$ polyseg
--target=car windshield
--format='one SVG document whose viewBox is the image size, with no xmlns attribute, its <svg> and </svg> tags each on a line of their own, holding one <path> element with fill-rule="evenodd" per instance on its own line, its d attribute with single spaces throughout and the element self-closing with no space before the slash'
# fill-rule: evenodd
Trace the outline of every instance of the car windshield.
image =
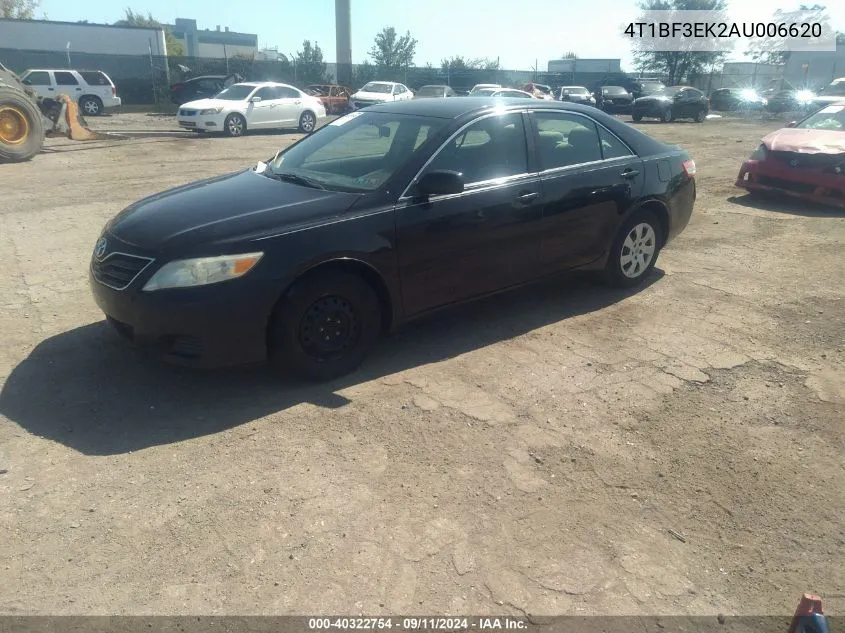
<svg viewBox="0 0 845 633">
<path fill-rule="evenodd" d="M 276 156 L 269 164 L 265 175 L 312 183 L 315 187 L 329 190 L 364 193 L 378 189 L 407 164 L 427 140 L 437 135 L 444 126 L 450 123 L 448 119 L 390 113 L 358 111 L 337 119 Z"/>
<path fill-rule="evenodd" d="M 835 82 L 837 83 L 832 83 L 823 89 L 822 92 L 825 96 L 845 96 L 845 82 Z"/>
<path fill-rule="evenodd" d="M 382 93 L 388 94 L 392 92 L 393 87 L 391 84 L 372 82 L 365 85 L 361 90 L 361 92 Z"/>
<path fill-rule="evenodd" d="M 423 96 L 427 97 L 442 96 L 444 93 L 444 88 L 437 86 L 423 86 L 417 91 L 416 96 Z"/>
<path fill-rule="evenodd" d="M 653 95 L 662 96 L 674 96 L 684 89 L 684 87 L 678 86 L 672 87 L 665 87 L 651 94 Z"/>
<path fill-rule="evenodd" d="M 650 94 L 655 93 L 661 91 L 665 89 L 664 85 L 660 83 L 643 83 L 641 87 L 641 92 L 645 94 Z"/>
<path fill-rule="evenodd" d="M 804 129 L 819 129 L 828 130 L 845 131 L 845 105 L 836 105 L 826 107 L 799 123 L 796 127 Z"/>
<path fill-rule="evenodd" d="M 625 88 L 614 86 L 609 86 L 607 87 L 603 87 L 602 90 L 605 94 L 612 94 L 610 95 L 619 94 L 625 94 L 626 92 Z"/>
<path fill-rule="evenodd" d="M 472 91 L 472 94 L 477 95 L 485 96 L 487 95 L 491 95 L 500 91 L 502 89 L 496 88 L 483 88 Z"/>
<path fill-rule="evenodd" d="M 250 94 L 254 91 L 256 87 L 249 85 L 235 84 L 223 90 L 214 97 L 217 99 L 241 101 L 247 99 Z"/>
</svg>

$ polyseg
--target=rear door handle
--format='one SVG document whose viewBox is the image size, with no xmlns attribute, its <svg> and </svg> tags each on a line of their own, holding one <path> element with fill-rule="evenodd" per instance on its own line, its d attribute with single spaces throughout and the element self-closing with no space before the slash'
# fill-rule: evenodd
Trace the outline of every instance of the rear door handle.
<svg viewBox="0 0 845 633">
<path fill-rule="evenodd" d="M 517 196 L 516 200 L 521 203 L 526 204 L 530 203 L 536 200 L 540 197 L 540 192 L 523 192 Z"/>
<path fill-rule="evenodd" d="M 627 169 L 619 174 L 624 178 L 633 178 L 637 176 L 640 172 L 636 170 L 631 169 Z"/>
</svg>

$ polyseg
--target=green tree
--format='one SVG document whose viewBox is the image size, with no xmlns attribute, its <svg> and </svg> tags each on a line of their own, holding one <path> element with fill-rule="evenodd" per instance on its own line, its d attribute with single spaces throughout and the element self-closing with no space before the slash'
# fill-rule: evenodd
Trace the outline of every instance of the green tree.
<svg viewBox="0 0 845 633">
<path fill-rule="evenodd" d="M 151 28 L 160 28 L 164 30 L 165 40 L 168 56 L 173 56 L 178 57 L 184 55 L 184 49 L 181 43 L 177 40 L 166 26 L 154 19 L 149 12 L 146 17 L 142 13 L 133 11 L 131 8 L 126 8 L 124 19 L 118 21 L 113 24 L 116 26 L 131 26 Z"/>
<path fill-rule="evenodd" d="M 356 90 L 359 89 L 367 83 L 376 79 L 378 74 L 376 67 L 370 61 L 365 61 L 361 64 L 356 65 L 353 67 L 352 78 L 352 84 L 351 88 Z"/>
<path fill-rule="evenodd" d="M 728 53 L 719 51 L 711 52 L 686 50 L 662 51 L 653 49 L 654 39 L 636 38 L 634 42 L 634 59 L 639 70 L 658 72 L 666 76 L 671 84 L 678 84 L 684 79 L 700 74 L 723 62 Z M 723 11 L 727 8 L 725 0 L 644 0 L 638 4 L 641 11 L 675 11 L 688 10 L 711 11 Z M 677 22 L 684 22 L 680 17 Z M 646 21 L 640 18 L 640 22 Z"/>
<path fill-rule="evenodd" d="M 762 47 L 758 49 L 749 51 L 749 56 L 755 61 L 759 63 L 772 64 L 786 64 L 790 57 L 790 51 L 778 51 L 766 50 Z M 823 5 L 817 4 L 810 5 L 802 4 L 799 8 L 800 11 L 823 11 L 827 8 Z M 836 41 L 837 45 L 845 44 L 845 33 L 836 32 Z"/>
<path fill-rule="evenodd" d="M 461 56 L 454 56 L 450 58 L 445 58 L 441 60 L 441 67 L 444 71 L 449 70 L 498 70 L 499 66 L 499 61 L 486 58 L 466 59 Z"/>
<path fill-rule="evenodd" d="M 35 10 L 40 3 L 39 0 L 0 0 L 0 18 L 11 19 L 18 19 L 29 20 L 34 18 Z"/>
<path fill-rule="evenodd" d="M 572 51 L 567 51 L 569 52 L 564 53 L 561 59 L 576 59 L 578 58 L 577 54 Z"/>
<path fill-rule="evenodd" d="M 297 80 L 301 83 L 325 83 L 329 81 L 327 70 L 327 66 L 324 61 L 322 50 L 316 42 L 312 45 L 311 40 L 303 40 L 302 50 L 297 52 L 295 59 L 296 64 Z"/>
<path fill-rule="evenodd" d="M 403 36 L 398 36 L 394 27 L 385 27 L 375 37 L 374 44 L 369 53 L 370 56 L 377 67 L 393 70 L 412 66 L 418 41 L 412 37 L 409 31 Z"/>
</svg>

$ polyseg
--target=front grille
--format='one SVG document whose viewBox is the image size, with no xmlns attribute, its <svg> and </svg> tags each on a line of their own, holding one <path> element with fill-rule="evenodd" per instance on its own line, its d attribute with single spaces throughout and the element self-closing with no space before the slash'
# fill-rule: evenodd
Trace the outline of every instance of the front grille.
<svg viewBox="0 0 845 633">
<path fill-rule="evenodd" d="M 793 168 L 800 169 L 820 169 L 829 170 L 841 165 L 845 165 L 845 154 L 837 154 L 807 153 L 780 151 L 773 151 L 769 153 L 772 158 Z"/>
<path fill-rule="evenodd" d="M 180 109 L 179 111 L 179 115 L 182 116 L 194 116 L 196 115 L 198 111 L 197 110 L 187 109 Z"/>
<path fill-rule="evenodd" d="M 122 253 L 112 252 L 99 261 L 94 258 L 91 265 L 92 273 L 95 280 L 104 285 L 116 290 L 122 290 L 129 286 L 145 268 L 152 263 L 153 259 Z"/>
</svg>

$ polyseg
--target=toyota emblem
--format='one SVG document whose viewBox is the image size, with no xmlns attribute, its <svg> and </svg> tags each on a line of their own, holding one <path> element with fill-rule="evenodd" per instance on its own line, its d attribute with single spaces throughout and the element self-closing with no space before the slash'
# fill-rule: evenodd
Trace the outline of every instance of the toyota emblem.
<svg viewBox="0 0 845 633">
<path fill-rule="evenodd" d="M 97 242 L 94 249 L 94 255 L 97 260 L 102 260 L 106 253 L 107 247 L 107 243 L 106 239 L 102 236 Z"/>
</svg>

